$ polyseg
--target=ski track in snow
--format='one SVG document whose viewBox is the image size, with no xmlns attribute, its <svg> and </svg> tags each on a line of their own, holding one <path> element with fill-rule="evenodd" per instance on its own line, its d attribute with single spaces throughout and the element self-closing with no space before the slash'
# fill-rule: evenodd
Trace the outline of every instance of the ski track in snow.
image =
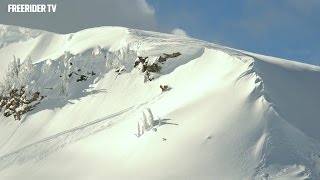
<svg viewBox="0 0 320 180">
<path fill-rule="evenodd" d="M 32 161 L 37 161 L 47 157 L 48 156 L 53 153 L 59 151 L 59 149 L 64 148 L 66 145 L 74 143 L 80 140 L 103 130 L 113 125 L 120 120 L 128 119 L 126 115 L 130 112 L 134 113 L 142 111 L 143 108 L 149 104 L 151 104 L 156 101 L 163 97 L 167 92 L 164 92 L 159 95 L 152 98 L 141 104 L 132 106 L 113 114 L 108 115 L 90 122 L 68 130 L 59 133 L 48 137 L 28 145 L 18 150 L 0 157 L 0 171 L 1 171 L 13 165 L 20 165 L 27 162 Z"/>
</svg>

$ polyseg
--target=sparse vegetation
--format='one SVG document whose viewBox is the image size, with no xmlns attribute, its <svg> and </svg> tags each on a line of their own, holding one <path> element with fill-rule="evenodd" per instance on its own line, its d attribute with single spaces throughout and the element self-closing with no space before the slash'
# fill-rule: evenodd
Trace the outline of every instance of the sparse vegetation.
<svg viewBox="0 0 320 180">
<path fill-rule="evenodd" d="M 31 88 L 29 88 L 30 79 L 31 73 L 33 70 L 32 62 L 29 57 L 23 64 L 20 63 L 20 59 L 14 58 L 13 62 L 9 64 L 8 71 L 4 79 L 1 83 L 0 92 L 0 110 L 4 116 L 9 117 L 13 115 L 16 120 L 21 120 L 21 116 L 26 113 L 34 109 L 41 101 L 45 97 L 40 94 L 40 91 L 35 91 Z"/>
<path fill-rule="evenodd" d="M 44 96 L 40 96 L 40 92 L 35 92 L 33 93 L 28 97 L 26 90 L 24 86 L 23 85 L 20 89 L 16 89 L 16 88 L 11 89 L 8 96 L 5 96 L 1 95 L 0 98 L 0 111 L 4 113 L 2 114 L 7 117 L 13 115 L 16 120 L 21 120 L 21 116 L 26 113 L 32 110 L 43 100 Z"/>
</svg>

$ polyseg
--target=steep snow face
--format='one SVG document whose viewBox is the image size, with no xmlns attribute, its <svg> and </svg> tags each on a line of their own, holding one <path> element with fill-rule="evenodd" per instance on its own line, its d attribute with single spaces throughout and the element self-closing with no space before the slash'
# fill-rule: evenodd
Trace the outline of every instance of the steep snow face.
<svg viewBox="0 0 320 180">
<path fill-rule="evenodd" d="M 15 57 L 20 58 L 22 63 L 29 55 L 34 64 L 29 76 L 18 75 L 26 78 L 25 85 L 30 92 L 39 92 L 45 98 L 33 110 L 23 114 L 20 121 L 0 115 L 0 179 L 84 179 L 320 179 L 320 134 L 317 128 L 319 124 L 320 90 L 320 68 L 236 50 L 188 38 L 117 27 L 102 27 L 80 31 L 72 34 L 62 35 L 45 32 L 35 38 L 22 42 L 12 43 L 0 49 L 0 58 L 5 60 L 7 64 Z M 169 85 L 165 91 L 161 91 L 159 85 Z"/>
<path fill-rule="evenodd" d="M 20 47 L 19 46 L 20 43 L 31 41 L 42 34 L 44 31 L 25 28 L 13 26 L 5 25 L 1 25 L 0 23 L 0 55 L 1 59 L 0 64 L 1 67 L 5 68 L 8 66 L 8 62 L 12 61 L 13 57 L 13 55 L 21 55 L 17 52 L 19 48 L 14 48 L 16 46 Z M 22 52 L 28 52 L 29 47 L 28 46 L 24 46 Z M 0 78 L 2 78 L 4 74 L 4 69 L 0 71 Z M 13 48 L 6 48 L 8 46 L 13 46 Z"/>
<path fill-rule="evenodd" d="M 320 115 L 319 109 L 320 105 L 320 96 L 316 95 L 320 92 L 320 87 L 317 79 L 320 79 L 319 68 L 298 63 L 280 63 L 286 60 L 279 60 L 272 63 L 256 60 L 256 70 L 263 80 L 266 87 L 266 91 L 270 94 L 269 100 L 273 102 L 279 110 L 281 116 L 303 132 L 305 134 L 316 139 L 320 139 L 320 134 L 317 126 L 320 125 L 319 119 Z M 276 58 L 266 57 L 257 55 L 257 58 L 263 58 L 269 60 L 269 61 Z"/>
</svg>

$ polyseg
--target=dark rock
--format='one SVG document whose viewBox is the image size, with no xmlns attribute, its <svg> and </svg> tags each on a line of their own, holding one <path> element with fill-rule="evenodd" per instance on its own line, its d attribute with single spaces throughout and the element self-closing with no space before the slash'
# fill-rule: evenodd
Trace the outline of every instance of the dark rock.
<svg viewBox="0 0 320 180">
<path fill-rule="evenodd" d="M 158 72 L 156 73 L 161 72 L 159 71 L 163 68 L 162 67 L 155 63 L 156 64 L 153 64 L 150 66 L 147 65 L 145 70 L 149 72 Z"/>
<path fill-rule="evenodd" d="M 135 67 L 139 65 L 140 63 L 140 61 L 135 61 L 134 66 Z"/>
<path fill-rule="evenodd" d="M 177 53 L 168 54 L 164 53 L 162 54 L 166 57 L 164 58 L 174 58 L 179 56 L 182 54 L 180 52 L 175 52 Z"/>
<path fill-rule="evenodd" d="M 138 56 L 139 61 L 143 63 L 145 62 L 148 57 L 144 57 Z"/>
<path fill-rule="evenodd" d="M 146 57 L 138 56 L 138 59 L 135 61 L 134 66 L 135 67 L 136 67 L 140 64 L 142 64 L 141 72 L 146 73 L 145 75 L 146 79 L 150 81 L 154 80 L 155 79 L 151 77 L 149 73 L 160 73 L 160 72 L 162 68 L 161 64 L 164 64 L 168 58 L 174 58 L 180 56 L 181 54 L 180 52 L 176 52 L 176 53 L 169 54 L 163 53 L 163 55 L 159 56 L 157 63 L 149 64 L 148 65 L 147 58 L 149 57 Z"/>
<path fill-rule="evenodd" d="M 79 79 L 77 79 L 77 82 L 86 81 L 88 78 L 88 76 L 84 75 L 80 75 Z"/>
<path fill-rule="evenodd" d="M 158 60 L 158 62 L 163 63 L 167 60 L 167 58 L 160 56 Z"/>
</svg>

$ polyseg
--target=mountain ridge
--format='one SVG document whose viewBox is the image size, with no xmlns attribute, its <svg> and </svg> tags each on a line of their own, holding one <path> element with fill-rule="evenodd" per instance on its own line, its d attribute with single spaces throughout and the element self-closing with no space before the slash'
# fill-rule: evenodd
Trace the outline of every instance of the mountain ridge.
<svg viewBox="0 0 320 180">
<path fill-rule="evenodd" d="M 91 178 L 102 179 L 108 177 L 112 179 L 202 179 L 318 179 L 320 170 L 320 134 L 317 130 L 320 84 L 316 83 L 320 76 L 320 67 L 282 60 L 213 44 L 198 40 L 154 32 L 114 27 L 105 27 L 85 30 L 67 35 L 43 34 L 33 39 L 0 48 L 0 58 L 7 59 L 13 55 L 22 60 L 32 55 L 26 62 L 33 62 L 32 72 L 27 82 L 28 87 L 32 92 L 39 91 L 45 98 L 35 109 L 23 115 L 21 121 L 16 121 L 11 117 L 7 118 L 0 114 L 0 177 L 7 179 L 31 179 L 71 177 L 77 179 Z M 152 111 L 155 125 L 137 137 L 137 123 L 141 123 L 141 112 L 148 108 Z M 162 93 L 158 85 L 169 85 L 172 89 Z M 100 164 L 99 168 L 91 169 L 92 164 Z M 64 162 L 65 157 L 70 161 Z"/>
</svg>

